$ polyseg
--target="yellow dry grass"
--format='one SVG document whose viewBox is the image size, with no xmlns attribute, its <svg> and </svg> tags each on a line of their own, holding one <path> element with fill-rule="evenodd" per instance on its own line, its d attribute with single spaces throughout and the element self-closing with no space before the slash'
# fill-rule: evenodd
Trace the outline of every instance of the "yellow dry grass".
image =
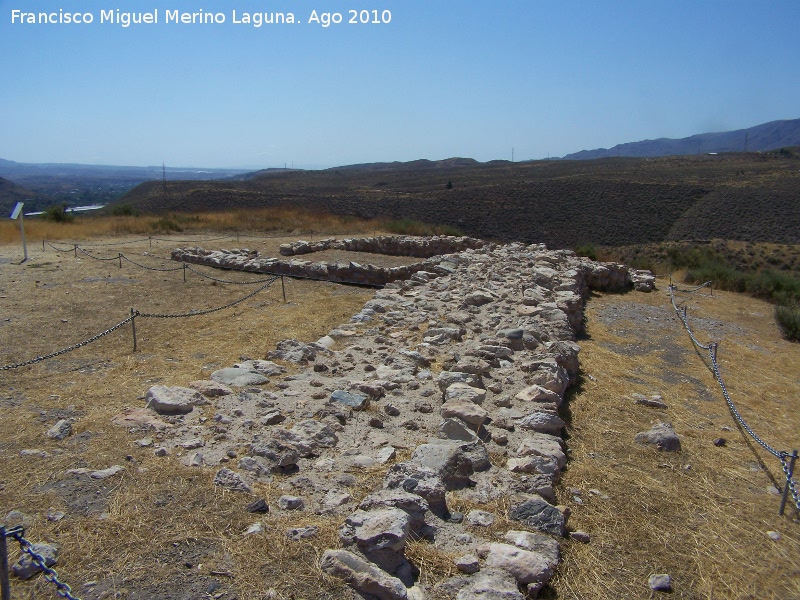
<svg viewBox="0 0 800 600">
<path fill-rule="evenodd" d="M 178 238 L 186 234 L 211 231 L 226 233 L 267 233 L 284 235 L 325 236 L 336 234 L 369 235 L 382 230 L 384 223 L 378 220 L 361 219 L 354 217 L 322 213 L 292 208 L 264 208 L 219 212 L 173 213 L 165 215 L 119 216 L 79 215 L 71 222 L 59 223 L 38 217 L 27 217 L 24 222 L 25 234 L 28 242 L 41 244 L 41 240 L 62 240 L 83 241 L 110 236 L 140 235 L 144 236 L 157 235 L 163 237 L 168 234 Z M 3 219 L 0 223 L 0 243 L 21 243 L 18 222 Z"/>
<path fill-rule="evenodd" d="M 778 515 L 780 497 L 774 486 L 785 482 L 779 462 L 738 429 L 709 368 L 708 355 L 697 352 L 673 311 L 663 281 L 661 291 L 652 294 L 598 295 L 591 299 L 587 308 L 588 338 L 581 341 L 582 383 L 570 399 L 571 425 L 568 430 L 571 461 L 560 486 L 559 499 L 574 508 L 569 527 L 589 532 L 591 544 L 567 543 L 564 558 L 554 584 L 560 598 L 645 598 L 651 593 L 646 583 L 651 573 L 670 573 L 674 580 L 675 597 L 697 599 L 800 599 L 800 522 L 790 503 L 784 518 Z M 775 448 L 786 451 L 798 447 L 798 392 L 800 388 L 800 347 L 781 339 L 768 304 L 735 293 L 705 292 L 680 296 L 701 344 L 713 339 L 720 341 L 719 363 L 730 394 L 749 426 Z M 660 420 L 672 422 L 683 443 L 681 453 L 663 453 L 634 443 L 634 435 Z M 662 411 L 634 404 L 631 393 L 660 394 L 669 408 Z M 782 539 L 776 542 L 767 537 L 767 531 L 778 531 Z M 720 436 L 728 441 L 723 448 L 712 444 Z M 575 500 L 573 489 L 580 489 L 581 506 Z M 635 311 L 645 305 L 650 311 Z"/>
</svg>

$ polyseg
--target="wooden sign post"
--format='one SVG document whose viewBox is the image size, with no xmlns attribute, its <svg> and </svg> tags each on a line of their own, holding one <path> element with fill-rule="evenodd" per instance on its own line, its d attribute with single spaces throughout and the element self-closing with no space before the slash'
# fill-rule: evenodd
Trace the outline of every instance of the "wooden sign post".
<svg viewBox="0 0 800 600">
<path fill-rule="evenodd" d="M 24 257 L 22 262 L 27 261 L 28 257 L 25 237 L 24 226 L 24 215 L 22 209 L 25 203 L 18 202 L 12 212 L 10 217 L 13 221 L 19 218 L 21 237 L 23 246 Z"/>
</svg>

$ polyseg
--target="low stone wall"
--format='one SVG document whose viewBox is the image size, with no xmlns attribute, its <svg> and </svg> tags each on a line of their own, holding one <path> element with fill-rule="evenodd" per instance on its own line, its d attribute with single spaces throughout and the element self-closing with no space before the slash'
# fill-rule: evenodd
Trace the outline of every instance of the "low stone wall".
<svg viewBox="0 0 800 600">
<path fill-rule="evenodd" d="M 382 287 L 391 282 L 406 280 L 420 272 L 428 272 L 432 277 L 452 272 L 456 267 L 451 255 L 437 256 L 418 263 L 396 267 L 383 267 L 353 262 L 318 262 L 296 259 L 287 260 L 271 257 L 262 257 L 255 251 L 232 249 L 234 250 L 208 251 L 199 247 L 173 249 L 171 256 L 173 260 L 219 268 L 267 274 L 272 274 L 376 287 Z"/>
<path fill-rule="evenodd" d="M 464 250 L 482 248 L 488 244 L 482 240 L 468 237 L 442 236 L 417 237 L 413 236 L 377 236 L 379 237 L 338 239 L 330 238 L 314 242 L 298 241 L 281 245 L 280 253 L 285 256 L 293 256 L 328 250 L 338 250 L 399 256 L 409 256 L 423 258 L 428 258 L 439 255 L 460 252 Z"/>
<path fill-rule="evenodd" d="M 302 511 L 335 517 L 341 525 L 336 548 L 317 547 L 321 570 L 344 581 L 363 596 L 398 599 L 499 597 L 518 600 L 535 598 L 552 577 L 560 559 L 560 542 L 566 537 L 587 541 L 587 534 L 568 530 L 569 511 L 558 503 L 554 487 L 567 463 L 562 402 L 579 373 L 577 334 L 583 327 L 583 308 L 589 289 L 629 290 L 635 274 L 623 265 L 593 262 L 568 251 L 551 251 L 541 245 L 508 244 L 464 251 L 428 259 L 408 278 L 387 283 L 357 314 L 316 341 L 284 340 L 262 360 L 251 360 L 215 372 L 208 381 L 190 382 L 190 389 L 156 386 L 147 393 L 151 408 L 170 416 L 175 427 L 159 437 L 158 456 L 178 454 L 187 466 L 218 468 L 213 484 L 250 494 L 258 482 L 287 490 L 270 512 Z M 245 250 L 214 253 L 196 249 L 175 251 L 172 258 L 249 271 L 274 272 L 278 263 L 308 275 L 335 272 L 307 261 L 275 261 Z M 452 559 L 457 576 L 427 585 L 405 550 L 409 539 L 421 540 Z M 385 475 L 368 496 L 353 497 L 354 472 L 383 466 Z M 319 529 L 312 524 L 287 530 L 288 543 L 313 543 Z M 489 528 L 502 519 L 511 524 L 503 533 Z M 175 398 L 181 401 L 181 417 L 175 417 Z M 466 515 L 455 509 L 463 505 L 473 507 Z M 397 449 L 408 449 L 403 460 L 398 460 Z M 293 368 L 290 377 L 281 364 Z"/>
<path fill-rule="evenodd" d="M 417 273 L 424 273 L 427 278 L 451 274 L 459 267 L 459 253 L 443 254 L 430 257 L 418 263 L 396 267 L 382 267 L 354 262 L 317 262 L 299 259 L 286 260 L 272 257 L 262 257 L 257 251 L 244 249 L 209 251 L 199 247 L 173 249 L 171 256 L 173 260 L 225 269 L 262 273 L 377 287 L 382 287 L 391 282 L 408 280 Z M 654 288 L 655 279 L 649 272 L 634 270 L 618 263 L 601 263 L 577 257 L 570 251 L 550 251 L 546 259 L 542 259 L 535 276 L 536 280 L 547 281 L 554 273 L 553 267 L 560 264 L 553 256 L 570 259 L 573 268 L 581 272 L 580 289 L 573 290 L 585 298 L 588 288 L 615 292 L 628 290 L 633 286 L 640 291 L 649 291 Z M 316 243 L 326 245 L 304 253 L 336 248 L 349 250 L 357 242 L 363 241 L 372 243 L 378 240 L 390 240 L 386 238 L 372 238 L 360 240 L 326 240 Z M 399 242 L 405 239 L 416 240 L 417 247 L 423 249 L 434 247 L 444 240 L 443 236 L 438 238 L 390 238 Z M 457 243 L 472 244 L 473 238 L 448 238 L 451 244 Z M 544 245 L 530 245 L 528 249 L 547 250 Z M 429 246 L 423 242 L 427 239 L 435 240 L 435 244 Z M 361 250 L 378 253 L 371 245 L 372 250 Z M 307 244 L 307 242 L 296 242 L 293 244 Z"/>
</svg>

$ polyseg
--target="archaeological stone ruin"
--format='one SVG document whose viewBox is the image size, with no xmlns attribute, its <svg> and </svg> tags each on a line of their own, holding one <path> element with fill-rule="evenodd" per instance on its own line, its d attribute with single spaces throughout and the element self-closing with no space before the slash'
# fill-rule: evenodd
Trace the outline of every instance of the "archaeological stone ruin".
<svg viewBox="0 0 800 600">
<path fill-rule="evenodd" d="M 215 484 L 247 495 L 257 481 L 271 481 L 286 492 L 272 509 L 334 516 L 340 523 L 338 544 L 323 551 L 317 568 L 344 581 L 362 597 L 395 600 L 427 598 L 534 598 L 550 579 L 559 563 L 559 542 L 568 532 L 568 511 L 557 503 L 554 487 L 570 455 L 564 440 L 562 402 L 579 374 L 577 335 L 583 330 L 583 308 L 590 289 L 650 291 L 654 286 L 653 275 L 615 264 L 594 262 L 564 250 L 549 250 L 542 245 L 494 244 L 469 238 L 387 237 L 298 243 L 282 246 L 283 260 L 245 249 L 211 252 L 198 248 L 175 249 L 173 259 L 221 268 L 375 286 L 375 295 L 352 318 L 317 340 L 284 340 L 262 358 L 244 361 L 213 373 L 210 379 L 151 387 L 141 406 L 118 419 L 158 455 L 195 467 L 216 469 Z M 405 554 L 409 540 L 420 540 L 452 556 L 456 577 L 424 585 L 419 566 Z M 354 262 L 330 263 L 295 258 L 328 249 L 416 256 L 422 260 L 406 267 L 383 268 Z M 355 472 L 372 470 L 383 474 L 373 491 L 362 498 L 351 495 Z M 286 531 L 291 540 L 314 540 L 314 526 Z M 485 534 L 500 517 L 514 525 L 501 533 Z M 455 505 L 476 507 L 463 515 Z"/>
</svg>

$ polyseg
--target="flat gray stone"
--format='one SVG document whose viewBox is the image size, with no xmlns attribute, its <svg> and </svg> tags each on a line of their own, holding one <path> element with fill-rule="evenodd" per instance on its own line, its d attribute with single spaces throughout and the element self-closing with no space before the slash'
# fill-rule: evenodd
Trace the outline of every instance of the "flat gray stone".
<svg viewBox="0 0 800 600">
<path fill-rule="evenodd" d="M 659 591 L 668 592 L 672 590 L 672 582 L 670 574 L 653 574 L 649 576 L 648 584 L 651 589 L 655 591 Z"/>
<path fill-rule="evenodd" d="M 517 421 L 517 425 L 521 428 L 538 432 L 558 435 L 567 424 L 556 414 L 551 412 L 534 412 Z"/>
<path fill-rule="evenodd" d="M 145 396 L 146 404 L 146 408 L 149 408 L 162 415 L 187 414 L 192 411 L 195 405 L 200 405 L 208 403 L 197 390 L 181 387 L 169 387 L 161 385 L 150 387 Z"/>
<path fill-rule="evenodd" d="M 60 420 L 46 432 L 46 437 L 57 440 L 62 440 L 68 437 L 72 432 L 72 425 L 70 421 L 65 419 Z"/>
<path fill-rule="evenodd" d="M 457 600 L 525 600 L 524 596 L 519 592 L 516 580 L 512 574 L 504 569 L 494 568 L 486 568 L 469 578 L 468 583 L 458 592 Z"/>
<path fill-rule="evenodd" d="M 362 594 L 370 594 L 381 600 L 407 600 L 407 589 L 400 579 L 396 578 L 356 555 L 345 550 L 335 550 L 329 549 L 324 552 L 320 562 L 320 569 L 328 574 L 343 580 L 355 590 Z"/>
<path fill-rule="evenodd" d="M 543 556 L 548 562 L 551 569 L 555 569 L 559 563 L 560 559 L 560 549 L 558 541 L 547 535 L 532 532 L 511 530 L 505 534 L 505 540 L 510 543 L 523 549 L 536 552 Z"/>
<path fill-rule="evenodd" d="M 339 537 L 345 545 L 357 544 L 362 551 L 369 553 L 385 550 L 400 552 L 404 549 L 409 532 L 410 522 L 409 515 L 403 510 L 396 508 L 384 508 L 365 511 L 360 509 L 348 516 L 340 530 Z"/>
<path fill-rule="evenodd" d="M 355 410 L 365 410 L 369 405 L 370 399 L 367 394 L 359 391 L 355 391 L 335 390 L 331 395 L 331 400 L 340 404 L 351 407 Z"/>
<path fill-rule="evenodd" d="M 217 382 L 228 386 L 239 387 L 245 387 L 255 385 L 259 385 L 270 382 L 267 377 L 255 371 L 246 369 L 232 367 L 219 370 L 212 372 L 211 379 Z"/>
<path fill-rule="evenodd" d="M 440 438 L 457 441 L 472 442 L 479 442 L 478 436 L 471 430 L 467 426 L 461 419 L 452 417 L 443 420 L 438 427 L 438 435 Z"/>
<path fill-rule="evenodd" d="M 546 559 L 536 552 L 528 551 L 512 545 L 497 543 L 491 543 L 488 547 L 488 552 L 485 559 L 486 566 L 503 569 L 511 573 L 517 582 L 528 586 L 529 594 L 542 588 L 550 579 L 553 573 Z"/>
<path fill-rule="evenodd" d="M 565 529 L 565 519 L 563 514 L 558 509 L 547 502 L 542 498 L 532 498 L 512 508 L 509 512 L 509 517 L 513 520 L 520 521 L 535 530 L 557 536 L 563 536 Z"/>
<path fill-rule="evenodd" d="M 213 480 L 213 484 L 233 491 L 249 493 L 252 491 L 250 487 L 240 475 L 231 470 L 226 468 L 221 468 L 216 474 Z"/>
<path fill-rule="evenodd" d="M 681 450 L 681 444 L 679 439 L 672 426 L 668 423 L 658 423 L 649 430 L 642 432 L 636 434 L 635 442 L 655 446 L 659 451 L 672 452 L 677 452 Z"/>
<path fill-rule="evenodd" d="M 456 400 L 451 400 L 442 404 L 440 408 L 440 413 L 443 418 L 455 417 L 463 421 L 478 427 L 486 421 L 489 413 L 480 406 L 470 401 Z"/>
<path fill-rule="evenodd" d="M 41 572 L 41 569 L 28 554 L 23 554 L 11 568 L 11 573 L 15 576 L 23 580 L 27 580 L 37 573 Z M 32 548 L 34 552 L 42 556 L 45 560 L 45 565 L 51 567 L 56 564 L 59 550 L 57 546 L 44 543 L 35 543 Z"/>
<path fill-rule="evenodd" d="M 445 401 L 466 401 L 481 405 L 485 401 L 486 395 L 486 391 L 482 389 L 471 386 L 465 383 L 456 382 L 447 387 L 444 397 Z"/>
</svg>

